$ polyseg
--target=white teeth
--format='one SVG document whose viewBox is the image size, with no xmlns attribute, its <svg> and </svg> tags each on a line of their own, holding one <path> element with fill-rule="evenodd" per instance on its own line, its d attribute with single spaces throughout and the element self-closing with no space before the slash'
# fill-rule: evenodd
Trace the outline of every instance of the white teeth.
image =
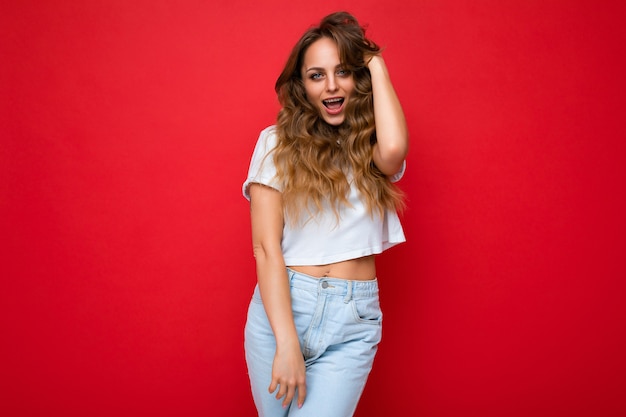
<svg viewBox="0 0 626 417">
<path fill-rule="evenodd" d="M 323 101 L 329 103 L 339 102 L 343 100 L 342 98 L 334 98 L 325 100 Z"/>
</svg>

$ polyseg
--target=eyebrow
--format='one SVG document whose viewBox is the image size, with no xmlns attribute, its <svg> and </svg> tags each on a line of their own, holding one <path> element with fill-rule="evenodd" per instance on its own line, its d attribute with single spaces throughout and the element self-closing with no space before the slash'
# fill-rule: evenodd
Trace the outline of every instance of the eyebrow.
<svg viewBox="0 0 626 417">
<path fill-rule="evenodd" d="M 314 71 L 325 71 L 325 69 L 321 67 L 312 67 L 307 69 L 306 68 L 305 72 Z M 345 67 L 341 64 L 339 64 L 335 66 L 335 69 L 341 68 Z"/>
</svg>

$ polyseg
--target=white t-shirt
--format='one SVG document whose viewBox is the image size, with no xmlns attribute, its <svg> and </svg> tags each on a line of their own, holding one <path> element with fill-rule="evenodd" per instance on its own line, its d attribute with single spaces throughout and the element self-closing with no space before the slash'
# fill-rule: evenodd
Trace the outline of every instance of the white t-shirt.
<svg viewBox="0 0 626 417">
<path fill-rule="evenodd" d="M 285 221 L 281 243 L 284 260 L 287 266 L 322 265 L 348 260 L 379 253 L 406 240 L 397 213 L 392 210 L 386 210 L 383 219 L 377 214 L 371 216 L 362 200 L 357 187 L 353 185 L 350 189 L 348 200 L 353 207 L 343 206 L 339 209 L 339 221 L 331 209 L 316 214 L 310 218 L 305 214 L 295 227 Z M 252 157 L 247 178 L 243 185 L 243 195 L 250 201 L 249 186 L 253 183 L 259 183 L 283 191 L 275 176 L 276 172 L 272 152 L 277 142 L 274 125 L 262 131 L 255 147 Z M 405 163 L 400 171 L 390 179 L 395 182 L 404 175 Z"/>
</svg>

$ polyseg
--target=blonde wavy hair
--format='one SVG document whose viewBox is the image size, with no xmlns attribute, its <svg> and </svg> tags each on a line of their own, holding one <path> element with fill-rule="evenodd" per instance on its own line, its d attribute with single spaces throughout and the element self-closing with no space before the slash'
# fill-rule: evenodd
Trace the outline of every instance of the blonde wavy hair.
<svg viewBox="0 0 626 417">
<path fill-rule="evenodd" d="M 296 223 L 304 211 L 312 215 L 324 210 L 324 203 L 329 203 L 336 216 L 341 205 L 350 205 L 347 199 L 351 187 L 346 173 L 350 173 L 371 216 L 377 213 L 382 217 L 385 209 L 403 209 L 403 194 L 373 163 L 373 145 L 376 141 L 371 76 L 364 57 L 380 53 L 380 48 L 373 42 L 365 37 L 365 30 L 352 15 L 345 12 L 337 12 L 323 18 L 319 26 L 313 27 L 304 33 L 293 49 L 282 72 L 276 81 L 275 89 L 282 107 L 277 117 L 277 145 L 274 151 L 274 162 L 277 168 L 277 177 L 283 188 L 283 204 L 287 218 Z M 308 101 L 301 73 L 305 53 L 309 46 L 321 38 L 329 38 L 337 44 L 342 66 L 351 73 L 354 80 L 355 88 L 345 110 L 345 121 L 339 126 L 333 126 L 326 123 L 313 105 Z"/>
</svg>

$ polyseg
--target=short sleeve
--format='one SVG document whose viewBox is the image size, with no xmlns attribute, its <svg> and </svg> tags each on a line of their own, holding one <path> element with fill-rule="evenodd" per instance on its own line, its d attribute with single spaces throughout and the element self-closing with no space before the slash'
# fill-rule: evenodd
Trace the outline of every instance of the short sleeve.
<svg viewBox="0 0 626 417">
<path fill-rule="evenodd" d="M 248 172 L 247 178 L 243 184 L 242 189 L 243 194 L 246 199 L 250 200 L 249 188 L 252 183 L 259 183 L 276 189 L 282 191 L 276 177 L 276 170 L 273 159 L 272 152 L 276 145 L 277 141 L 274 126 L 270 126 L 262 131 L 257 141 L 251 160 Z"/>
<path fill-rule="evenodd" d="M 397 173 L 389 177 L 391 182 L 394 183 L 399 181 L 403 176 L 406 170 L 406 160 L 404 160 L 401 169 Z"/>
</svg>

